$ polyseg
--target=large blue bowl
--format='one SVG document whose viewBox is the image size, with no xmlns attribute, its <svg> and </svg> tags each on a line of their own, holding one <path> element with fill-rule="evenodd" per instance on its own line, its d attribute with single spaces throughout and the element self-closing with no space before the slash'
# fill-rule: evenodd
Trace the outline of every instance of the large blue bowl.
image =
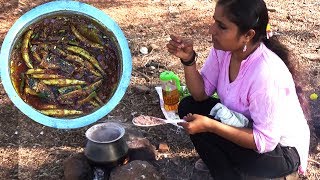
<svg viewBox="0 0 320 180">
<path fill-rule="evenodd" d="M 115 21 L 102 11 L 94 7 L 84 3 L 73 1 L 54 1 L 36 7 L 21 16 L 13 25 L 8 32 L 2 44 L 0 60 L 1 76 L 2 82 L 5 90 L 11 100 L 17 108 L 30 118 L 39 123 L 53 128 L 66 129 L 79 128 L 93 123 L 105 116 L 118 104 L 124 95 L 127 88 L 130 82 L 132 67 L 132 61 L 130 52 L 127 41 L 122 31 Z M 107 28 L 109 30 L 114 34 L 118 42 L 121 56 L 121 66 L 120 79 L 116 90 L 113 95 L 107 103 L 99 109 L 88 115 L 73 119 L 57 118 L 46 116 L 24 102 L 17 93 L 14 88 L 10 78 L 10 60 L 11 52 L 15 43 L 19 38 L 25 32 L 27 27 L 34 23 L 35 23 L 48 16 L 57 15 L 59 14 L 76 14 L 85 16 Z"/>
</svg>

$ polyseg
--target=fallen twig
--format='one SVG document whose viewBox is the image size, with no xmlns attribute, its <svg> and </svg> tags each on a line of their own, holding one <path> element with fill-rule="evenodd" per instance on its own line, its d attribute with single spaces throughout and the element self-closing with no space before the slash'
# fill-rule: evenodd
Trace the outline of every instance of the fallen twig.
<svg viewBox="0 0 320 180">
<path fill-rule="evenodd" d="M 160 68 L 165 69 L 166 67 L 165 66 L 160 64 L 161 63 L 150 61 L 152 62 L 148 62 L 144 65 L 147 67 L 153 66 L 159 69 Z"/>
<path fill-rule="evenodd" d="M 276 12 L 276 9 L 272 7 L 270 7 L 266 9 L 270 12 Z"/>
<path fill-rule="evenodd" d="M 150 77 L 143 73 L 139 71 L 134 69 L 133 71 L 138 74 L 144 77 L 148 83 L 150 81 Z"/>
<path fill-rule="evenodd" d="M 320 162 L 310 159 L 307 160 L 311 162 L 312 162 L 318 165 L 320 165 Z"/>
<path fill-rule="evenodd" d="M 316 6 L 320 4 L 320 2 L 314 2 L 316 3 L 311 3 L 302 5 L 303 7 L 307 7 Z"/>
</svg>

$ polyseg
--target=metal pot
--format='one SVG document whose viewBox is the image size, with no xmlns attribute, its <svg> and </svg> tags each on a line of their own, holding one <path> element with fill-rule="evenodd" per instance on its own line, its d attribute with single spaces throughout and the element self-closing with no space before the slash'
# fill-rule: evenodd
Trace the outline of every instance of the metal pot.
<svg viewBox="0 0 320 180">
<path fill-rule="evenodd" d="M 36 7 L 26 13 L 19 18 L 9 30 L 3 42 L 1 50 L 1 59 L 0 63 L 1 73 L 1 79 L 5 90 L 11 100 L 19 110 L 38 123 L 51 127 L 65 129 L 77 128 L 85 126 L 95 122 L 109 113 L 119 102 L 122 98 L 129 84 L 132 70 L 132 61 L 130 52 L 126 38 L 118 25 L 106 14 L 102 11 L 94 7 L 87 4 L 75 1 L 53 1 Z M 57 118 L 46 116 L 24 102 L 16 92 L 11 81 L 10 74 L 10 61 L 11 53 L 15 44 L 29 26 L 49 16 L 55 15 L 59 15 L 61 14 L 74 15 L 72 14 L 82 15 L 98 23 L 112 32 L 117 40 L 121 58 L 121 62 L 120 67 L 121 67 L 120 78 L 118 85 L 113 95 L 106 104 L 94 112 L 85 116 L 72 119 L 62 118 Z"/>
<path fill-rule="evenodd" d="M 96 164 L 109 166 L 115 166 L 122 162 L 127 156 L 128 152 L 128 147 L 124 138 L 125 130 L 120 124 L 115 123 L 111 122 L 106 122 L 108 123 L 103 123 L 97 124 L 88 129 L 85 134 L 87 139 L 85 150 L 85 154 L 88 159 L 92 162 Z"/>
</svg>

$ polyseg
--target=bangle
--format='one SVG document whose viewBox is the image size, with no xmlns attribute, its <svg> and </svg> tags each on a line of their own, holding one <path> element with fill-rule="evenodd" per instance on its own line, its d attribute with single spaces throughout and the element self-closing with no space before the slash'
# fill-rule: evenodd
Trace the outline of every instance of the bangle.
<svg viewBox="0 0 320 180">
<path fill-rule="evenodd" d="M 186 61 L 182 61 L 184 60 L 180 59 L 181 63 L 185 66 L 193 66 L 191 65 L 195 64 L 197 57 L 197 55 L 195 51 L 193 51 L 193 55 L 191 59 L 192 60 Z"/>
</svg>

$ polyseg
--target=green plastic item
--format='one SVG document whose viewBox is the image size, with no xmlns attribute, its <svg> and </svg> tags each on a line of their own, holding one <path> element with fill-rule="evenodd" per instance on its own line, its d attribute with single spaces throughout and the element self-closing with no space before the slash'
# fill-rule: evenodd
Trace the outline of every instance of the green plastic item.
<svg viewBox="0 0 320 180">
<path fill-rule="evenodd" d="M 179 78 L 174 72 L 170 71 L 165 71 L 161 73 L 160 76 L 160 80 L 164 82 L 165 81 L 174 81 L 179 92 L 181 92 L 180 80 Z"/>
</svg>

